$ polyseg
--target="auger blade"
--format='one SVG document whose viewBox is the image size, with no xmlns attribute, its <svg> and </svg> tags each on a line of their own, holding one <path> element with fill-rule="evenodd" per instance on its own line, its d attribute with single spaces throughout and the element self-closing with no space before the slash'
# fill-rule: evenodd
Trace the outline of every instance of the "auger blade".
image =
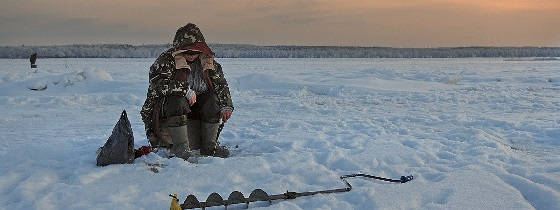
<svg viewBox="0 0 560 210">
<path fill-rule="evenodd" d="M 234 191 L 229 195 L 228 200 L 227 199 L 228 204 L 232 204 L 247 203 L 248 206 L 248 202 L 249 203 L 242 193 L 238 191 Z"/>
<path fill-rule="evenodd" d="M 181 205 L 183 209 L 188 209 L 201 208 L 200 202 L 198 200 L 195 195 L 190 194 L 185 200 L 183 204 Z"/>
<path fill-rule="evenodd" d="M 248 200 L 251 202 L 258 201 L 267 201 L 271 202 L 269 195 L 264 191 L 261 189 L 256 189 L 251 192 L 251 193 Z"/>
<path fill-rule="evenodd" d="M 222 205 L 227 205 L 227 204 L 223 199 L 218 193 L 213 193 L 209 195 L 205 203 L 205 207 L 217 206 Z"/>
</svg>

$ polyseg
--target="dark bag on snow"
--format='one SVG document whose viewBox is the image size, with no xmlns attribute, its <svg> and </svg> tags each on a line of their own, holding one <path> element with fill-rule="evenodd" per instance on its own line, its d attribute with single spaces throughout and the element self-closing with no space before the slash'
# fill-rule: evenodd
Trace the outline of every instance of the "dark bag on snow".
<svg viewBox="0 0 560 210">
<path fill-rule="evenodd" d="M 133 163 L 135 155 L 134 152 L 134 141 L 132 129 L 125 110 L 124 109 L 119 120 L 115 126 L 110 137 L 108 139 L 104 146 L 100 148 L 100 151 L 97 157 L 97 166 L 105 166 L 110 164 L 114 164 Z"/>
</svg>

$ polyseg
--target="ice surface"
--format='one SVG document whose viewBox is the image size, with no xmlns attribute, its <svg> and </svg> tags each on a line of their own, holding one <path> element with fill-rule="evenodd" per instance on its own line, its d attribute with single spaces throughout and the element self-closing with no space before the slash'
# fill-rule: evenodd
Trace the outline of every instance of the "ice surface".
<svg viewBox="0 0 560 210">
<path fill-rule="evenodd" d="M 221 138 L 222 145 L 237 146 L 230 159 L 202 157 L 196 165 L 177 158 L 165 159 L 153 154 L 137 159 L 134 164 L 95 167 L 96 151 L 107 139 L 122 110 L 126 108 L 134 133 L 136 148 L 147 144 L 139 112 L 146 95 L 148 68 L 154 59 L 39 59 L 39 73 L 33 73 L 28 66 L 28 59 L 17 60 L 0 60 L 0 175 L 0 209 L 168 209 L 170 202 L 169 193 L 177 193 L 182 201 L 191 193 L 203 200 L 214 191 L 225 197 L 236 189 L 246 195 L 258 187 L 270 194 L 344 187 L 337 176 L 358 172 L 394 178 L 413 173 L 415 180 L 405 184 L 393 184 L 358 178 L 349 180 L 354 186 L 352 192 L 317 196 L 253 206 L 278 209 L 560 209 L 560 66 L 555 61 L 505 62 L 500 59 L 219 59 L 228 80 L 236 109 L 232 118 L 224 128 Z M 145 163 L 160 163 L 168 165 L 153 173 Z M 44 85 L 49 87 L 42 91 L 32 91 L 28 88 Z"/>
</svg>

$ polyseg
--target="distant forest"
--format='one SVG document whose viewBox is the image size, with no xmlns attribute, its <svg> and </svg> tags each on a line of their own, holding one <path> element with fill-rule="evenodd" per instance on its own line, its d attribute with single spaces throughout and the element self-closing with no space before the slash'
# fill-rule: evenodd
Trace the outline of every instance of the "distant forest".
<svg viewBox="0 0 560 210">
<path fill-rule="evenodd" d="M 463 47 L 441 48 L 405 48 L 371 47 L 319 46 L 265 46 L 234 44 L 210 44 L 217 57 L 226 58 L 455 58 L 478 57 L 502 57 L 507 58 L 530 57 L 560 57 L 560 47 Z M 171 46 L 170 44 L 154 45 L 103 44 L 96 44 L 92 45 L 66 45 L 44 46 L 10 46 L 0 47 L 0 58 L 28 58 L 33 53 L 37 53 L 40 58 L 151 58 L 156 57 Z"/>
</svg>

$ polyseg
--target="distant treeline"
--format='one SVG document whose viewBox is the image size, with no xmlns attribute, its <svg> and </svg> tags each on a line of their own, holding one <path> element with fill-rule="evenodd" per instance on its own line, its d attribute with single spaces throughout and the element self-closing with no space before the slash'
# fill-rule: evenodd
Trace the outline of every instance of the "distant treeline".
<svg viewBox="0 0 560 210">
<path fill-rule="evenodd" d="M 378 47 L 353 47 L 331 46 L 265 46 L 234 44 L 210 44 L 217 57 L 228 58 L 450 58 L 483 57 L 560 57 L 560 47 L 464 47 L 442 48 L 400 48 Z M 162 52 L 170 47 L 170 44 L 152 45 L 138 45 L 138 46 L 123 44 L 96 44 L 94 45 L 66 45 L 44 46 L 14 46 L 0 47 L 0 58 L 28 58 L 33 53 L 37 53 L 40 58 L 151 58 L 156 57 Z"/>
</svg>

